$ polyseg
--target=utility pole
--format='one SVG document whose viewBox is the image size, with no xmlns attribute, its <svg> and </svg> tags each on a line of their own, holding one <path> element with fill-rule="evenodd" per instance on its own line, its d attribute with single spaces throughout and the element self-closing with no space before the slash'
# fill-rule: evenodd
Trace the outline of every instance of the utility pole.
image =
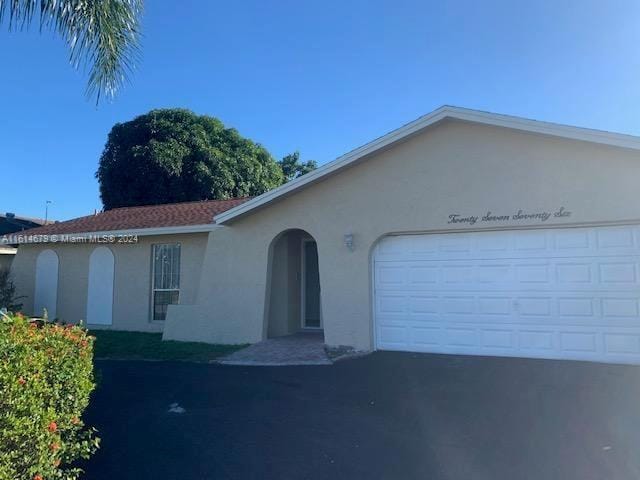
<svg viewBox="0 0 640 480">
<path fill-rule="evenodd" d="M 46 200 L 45 211 L 45 225 L 47 224 L 48 216 L 48 209 L 50 203 L 51 205 L 52 201 L 48 200 Z"/>
</svg>

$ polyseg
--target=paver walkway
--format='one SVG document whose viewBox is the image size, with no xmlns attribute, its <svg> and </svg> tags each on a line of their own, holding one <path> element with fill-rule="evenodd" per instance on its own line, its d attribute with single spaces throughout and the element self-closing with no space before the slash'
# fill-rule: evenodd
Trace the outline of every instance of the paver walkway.
<svg viewBox="0 0 640 480">
<path fill-rule="evenodd" d="M 265 340 L 233 353 L 220 359 L 218 363 L 229 365 L 281 366 L 290 365 L 328 365 L 332 364 L 324 348 L 324 338 L 322 333 L 310 333 L 304 332 Z"/>
</svg>

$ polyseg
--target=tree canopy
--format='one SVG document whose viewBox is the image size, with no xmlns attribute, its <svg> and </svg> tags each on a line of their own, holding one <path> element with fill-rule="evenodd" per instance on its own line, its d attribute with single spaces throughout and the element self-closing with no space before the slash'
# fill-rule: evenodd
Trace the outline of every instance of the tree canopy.
<svg viewBox="0 0 640 480">
<path fill-rule="evenodd" d="M 314 170 L 317 168 L 317 163 L 313 160 L 302 162 L 300 159 L 300 153 L 296 151 L 291 154 L 285 156 L 278 162 L 283 172 L 286 181 L 289 181 Z"/>
<path fill-rule="evenodd" d="M 222 199 L 258 195 L 276 187 L 288 180 L 315 168 L 315 162 L 300 163 L 298 152 L 290 155 L 278 163 L 263 146 L 241 136 L 234 128 L 226 128 L 222 122 L 214 117 L 199 115 L 184 109 L 157 109 L 124 123 L 116 124 L 109 134 L 96 174 L 100 187 L 101 198 L 106 210 L 124 206 L 146 205 L 210 199 Z"/>
</svg>

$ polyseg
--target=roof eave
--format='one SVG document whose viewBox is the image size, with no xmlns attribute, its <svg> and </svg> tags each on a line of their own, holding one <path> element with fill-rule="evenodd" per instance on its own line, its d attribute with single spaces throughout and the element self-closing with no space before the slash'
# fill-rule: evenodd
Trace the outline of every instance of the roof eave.
<svg viewBox="0 0 640 480">
<path fill-rule="evenodd" d="M 93 237 L 106 236 L 131 235 L 144 236 L 170 235 L 196 233 L 208 233 L 221 226 L 211 223 L 207 224 L 166 227 L 160 227 L 129 229 L 88 232 L 66 233 L 29 233 L 28 231 L 15 233 L 13 237 L 19 241 L 12 241 L 6 242 L 11 244 L 48 243 L 54 243 L 60 240 L 61 237 L 81 239 L 85 239 Z M 29 240 L 29 237 L 48 237 L 38 241 Z M 54 235 L 57 239 L 53 240 Z M 11 235 L 6 236 L 11 238 Z"/>
</svg>

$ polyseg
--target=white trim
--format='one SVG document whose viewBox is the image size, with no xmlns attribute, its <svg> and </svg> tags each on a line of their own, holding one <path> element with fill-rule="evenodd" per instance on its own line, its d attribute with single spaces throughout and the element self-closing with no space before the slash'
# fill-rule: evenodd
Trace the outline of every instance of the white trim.
<svg viewBox="0 0 640 480">
<path fill-rule="evenodd" d="M 375 264 L 376 254 L 379 245 L 382 240 L 390 234 L 386 234 L 377 238 L 369 252 L 369 266 L 370 272 L 369 279 L 370 277 L 369 290 L 369 300 L 368 298 L 370 317 L 370 342 L 371 340 L 370 349 L 372 351 L 376 351 L 377 339 L 377 335 L 376 331 L 377 321 L 376 309 L 374 304 L 376 297 L 376 290 Z"/>
<path fill-rule="evenodd" d="M 5 247 L 7 248 L 2 247 L 4 248 L 0 248 L 0 255 L 15 255 L 17 252 L 17 248 Z"/>
<path fill-rule="evenodd" d="M 313 171 L 235 207 L 219 214 L 214 217 L 217 224 L 223 224 L 286 195 L 315 182 L 375 152 L 387 147 L 446 119 L 451 119 L 513 129 L 528 132 L 631 149 L 640 150 L 640 137 L 533 120 L 523 118 L 449 106 L 444 106 L 360 147 L 324 165 Z"/>
<path fill-rule="evenodd" d="M 60 241 L 61 237 L 74 237 L 78 239 L 84 239 L 106 235 L 116 236 L 121 235 L 129 235 L 146 236 L 179 234 L 194 233 L 206 233 L 222 227 L 213 223 L 209 224 L 167 227 L 158 227 L 138 229 L 101 231 L 91 232 L 67 233 L 35 234 L 30 234 L 26 231 L 22 233 L 8 234 L 7 236 L 15 235 L 18 244 L 43 243 L 55 243 Z M 29 241 L 29 237 L 35 237 L 41 239 Z M 57 237 L 55 241 L 51 240 L 53 236 Z"/>
<path fill-rule="evenodd" d="M 302 238 L 301 241 L 301 330 L 315 331 L 323 329 L 323 322 L 321 304 L 321 300 L 319 297 L 319 326 L 315 327 L 307 326 L 306 323 L 306 272 L 306 251 L 304 247 L 306 243 L 317 243 L 313 238 Z"/>
</svg>

